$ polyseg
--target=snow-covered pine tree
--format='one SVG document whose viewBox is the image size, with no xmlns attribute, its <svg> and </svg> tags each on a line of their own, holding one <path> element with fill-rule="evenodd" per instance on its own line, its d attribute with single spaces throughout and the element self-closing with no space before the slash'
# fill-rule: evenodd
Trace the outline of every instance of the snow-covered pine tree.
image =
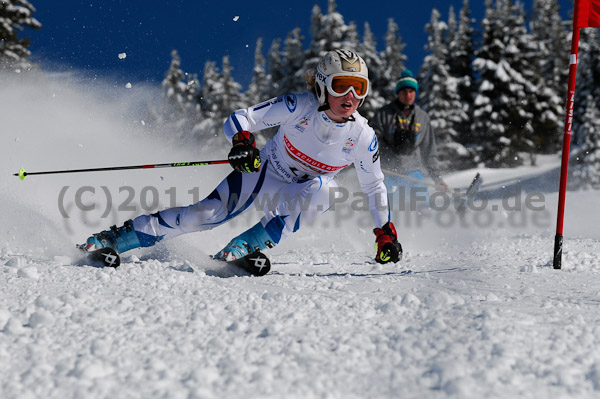
<svg viewBox="0 0 600 399">
<path fill-rule="evenodd" d="M 186 116 L 193 116 L 199 113 L 200 109 L 200 105 L 198 98 L 200 87 L 198 79 L 196 74 L 189 74 L 184 72 L 181 68 L 181 60 L 176 49 L 171 52 L 172 61 L 169 69 L 166 74 L 161 86 L 165 93 L 165 96 L 173 111 Z"/>
<path fill-rule="evenodd" d="M 530 67 L 536 74 L 535 83 L 537 87 L 535 94 L 535 100 L 532 104 L 535 117 L 532 122 L 536 152 L 553 153 L 559 151 L 561 144 L 561 127 L 564 122 L 564 94 L 567 84 L 569 46 L 567 32 L 559 13 L 559 8 L 556 0 L 535 0 L 533 7 L 533 16 L 530 24 L 531 28 L 532 41 L 535 45 L 532 54 L 535 61 Z"/>
<path fill-rule="evenodd" d="M 389 99 L 384 98 L 382 95 L 385 91 L 389 81 L 384 78 L 384 68 L 383 63 L 376 48 L 377 45 L 376 40 L 368 22 L 365 22 L 364 27 L 363 41 L 358 45 L 358 52 L 364 60 L 368 68 L 370 84 L 370 92 L 364 103 L 358 111 L 369 120 L 374 115 L 375 111 L 382 107 Z"/>
<path fill-rule="evenodd" d="M 434 7 L 431 12 L 430 22 L 426 24 L 425 30 L 428 34 L 427 43 L 425 47 L 429 54 L 425 58 L 420 72 L 419 81 L 419 92 L 418 103 L 429 113 L 435 129 L 439 123 L 431 114 L 436 113 L 441 111 L 440 107 L 441 95 L 443 90 L 441 81 L 445 80 L 448 76 L 448 66 L 446 62 L 448 56 L 447 49 L 442 39 L 447 29 L 446 23 L 440 20 L 440 12 Z"/>
<path fill-rule="evenodd" d="M 306 84 L 304 78 L 305 69 L 304 68 L 304 51 L 302 46 L 304 38 L 301 34 L 301 27 L 295 27 L 286 37 L 283 50 L 281 53 L 281 69 L 282 77 L 279 83 L 279 87 L 280 91 L 277 95 L 288 93 L 302 92 L 306 90 Z"/>
<path fill-rule="evenodd" d="M 326 43 L 326 33 L 324 29 L 324 16 L 321 9 L 318 4 L 315 4 L 312 9 L 311 16 L 311 22 L 310 31 L 312 38 L 311 42 L 305 54 L 304 64 L 303 68 L 307 70 L 316 68 L 318 62 L 322 54 L 329 50 L 325 49 Z"/>
<path fill-rule="evenodd" d="M 586 28 L 580 30 L 580 41 L 577 71 L 577 77 L 575 95 L 575 110 L 572 129 L 574 133 L 573 142 L 574 145 L 583 143 L 583 137 L 578 133 L 585 131 L 579 128 L 585 123 L 584 113 L 577 110 L 587 110 L 589 101 L 595 102 L 596 108 L 600 109 L 600 42 L 598 29 Z"/>
<path fill-rule="evenodd" d="M 573 150 L 576 155 L 576 159 L 572 168 L 572 176 L 570 179 L 570 185 L 581 188 L 589 188 L 600 189 L 600 111 L 591 94 L 588 94 L 587 104 L 583 119 L 583 123 L 579 128 L 578 136 L 581 137 L 581 145 Z"/>
<path fill-rule="evenodd" d="M 401 36 L 398 34 L 399 28 L 393 18 L 388 18 L 388 24 L 387 31 L 385 35 L 385 48 L 380 57 L 382 59 L 383 69 L 382 79 L 388 82 L 384 89 L 380 89 L 380 94 L 385 98 L 393 98 L 395 85 L 405 67 L 405 64 L 407 60 L 404 50 L 406 46 L 403 42 Z"/>
<path fill-rule="evenodd" d="M 181 142 L 194 136 L 194 128 L 202 119 L 199 100 L 200 87 L 197 75 L 185 73 L 181 68 L 181 60 L 176 49 L 171 51 L 172 60 L 169 68 L 161 85 L 161 96 L 157 103 L 150 105 L 148 109 L 148 114 L 145 119 L 148 125 L 161 126 L 161 131 L 165 131 L 174 142 Z"/>
<path fill-rule="evenodd" d="M 342 48 L 349 49 L 355 51 L 359 51 L 360 43 L 357 25 L 354 21 L 350 21 L 348 25 L 348 30 L 345 38 L 342 43 Z"/>
<path fill-rule="evenodd" d="M 312 40 L 308 51 L 305 56 L 303 71 L 316 68 L 318 62 L 323 55 L 328 51 L 342 48 L 344 42 L 347 38 L 349 27 L 345 24 L 343 16 L 337 11 L 337 5 L 335 0 L 328 0 L 328 10 L 327 14 L 323 15 L 319 6 L 315 5 L 313 8 L 311 20 L 311 28 Z"/>
<path fill-rule="evenodd" d="M 471 148 L 474 152 L 476 162 L 481 162 L 490 167 L 512 167 L 523 163 L 523 153 L 531 153 L 533 148 L 532 135 L 532 93 L 535 93 L 536 86 L 529 78 L 530 48 L 531 38 L 525 27 L 525 16 L 520 2 L 514 3 L 510 0 L 496 0 L 494 8 L 491 0 L 486 0 L 485 16 L 482 22 L 483 32 L 482 46 L 476 51 L 476 58 L 473 63 L 478 78 L 475 87 L 475 97 L 470 142 Z"/>
<path fill-rule="evenodd" d="M 449 74 L 452 78 L 457 79 L 458 91 L 462 109 L 468 118 L 460 122 L 456 122 L 455 127 L 459 134 L 458 141 L 464 144 L 468 141 L 466 137 L 469 133 L 472 113 L 474 72 L 472 62 L 475 57 L 475 39 L 476 31 L 473 26 L 475 19 L 471 17 L 471 12 L 469 4 L 469 0 L 463 0 L 463 5 L 459 13 L 459 17 L 457 23 L 451 23 L 453 12 L 449 11 L 449 20 L 448 33 L 445 39 L 446 45 L 448 49 L 448 57 L 447 61 L 449 68 Z"/>
<path fill-rule="evenodd" d="M 263 40 L 259 37 L 256 43 L 253 73 L 252 78 L 245 96 L 248 104 L 255 104 L 267 98 L 270 85 L 269 78 L 266 72 L 266 60 L 262 53 L 262 46 Z"/>
<path fill-rule="evenodd" d="M 450 46 L 456 41 L 456 36 L 458 33 L 458 25 L 454 8 L 454 6 L 450 5 L 448 13 L 448 19 L 446 31 L 442 39 L 444 45 L 447 49 L 448 56 L 447 57 L 447 63 L 449 67 L 451 60 L 450 56 L 451 52 Z"/>
<path fill-rule="evenodd" d="M 280 92 L 280 85 L 283 78 L 283 73 L 281 49 L 281 38 L 275 38 L 272 42 L 267 55 L 267 67 L 270 85 L 267 92 L 267 98 L 271 98 L 277 96 Z"/>
<path fill-rule="evenodd" d="M 203 76 L 200 101 L 202 113 L 205 119 L 197 128 L 200 134 L 207 138 L 217 138 L 222 137 L 218 133 L 222 128 L 225 119 L 235 110 L 239 109 L 248 105 L 244 100 L 241 93 L 242 86 L 234 80 L 231 74 L 232 67 L 230 65 L 228 56 L 224 56 L 222 60 L 222 71 L 220 74 L 214 61 L 206 61 Z"/>
<path fill-rule="evenodd" d="M 569 32 L 567 28 L 568 23 L 565 23 L 560 15 L 560 6 L 556 0 L 534 0 L 532 8 L 532 17 L 530 25 L 532 37 L 538 46 L 536 54 L 537 61 L 543 78 L 546 82 L 546 86 L 551 88 L 558 94 L 562 96 L 566 91 L 569 68 L 569 59 L 570 45 Z"/>
<path fill-rule="evenodd" d="M 210 119 L 216 119 L 216 115 L 218 114 L 218 109 L 217 98 L 221 91 L 219 79 L 219 74 L 215 61 L 206 61 L 204 66 L 203 77 L 201 87 L 201 94 L 200 98 L 201 110 L 205 118 Z"/>
<path fill-rule="evenodd" d="M 429 34 L 426 49 L 430 52 L 425 58 L 420 72 L 421 77 L 419 85 L 419 103 L 429 114 L 432 126 L 435 130 L 441 167 L 447 169 L 466 166 L 465 162 L 469 159 L 469 154 L 465 147 L 458 142 L 459 133 L 455 127 L 467 119 L 467 115 L 463 110 L 458 91 L 458 79 L 450 76 L 447 62 L 448 56 L 448 50 L 444 42 L 443 37 L 447 29 L 446 23 L 440 20 L 440 13 L 435 7 L 432 11 L 430 23 L 426 25 L 425 30 Z"/>
<path fill-rule="evenodd" d="M 29 49 L 30 43 L 29 38 L 19 38 L 19 32 L 23 31 L 25 27 L 33 29 L 39 29 L 43 26 L 32 14 L 37 11 L 34 6 L 27 0 L 0 0 L 0 68 L 13 70 L 19 72 L 30 69 L 32 65 L 27 59 L 32 55 Z"/>
<path fill-rule="evenodd" d="M 345 24 L 343 16 L 337 11 L 337 5 L 335 0 L 328 0 L 328 12 L 323 18 L 323 29 L 326 40 L 322 43 L 325 51 L 342 48 L 344 43 L 347 39 L 349 31 L 349 26 Z"/>
<path fill-rule="evenodd" d="M 219 79 L 221 91 L 215 94 L 216 98 L 217 112 L 217 122 L 222 123 L 233 111 L 247 106 L 248 105 L 241 93 L 242 87 L 233 77 L 231 73 L 233 69 L 230 64 L 229 56 L 224 56 L 222 60 L 222 71 Z"/>
</svg>

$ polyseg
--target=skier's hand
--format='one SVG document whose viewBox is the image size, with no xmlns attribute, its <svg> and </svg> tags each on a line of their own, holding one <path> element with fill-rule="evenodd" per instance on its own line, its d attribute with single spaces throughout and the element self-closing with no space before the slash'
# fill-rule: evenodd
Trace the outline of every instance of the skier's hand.
<svg viewBox="0 0 600 399">
<path fill-rule="evenodd" d="M 256 141 L 254 135 L 247 131 L 240 131 L 234 135 L 232 141 L 233 146 L 228 155 L 228 159 L 231 166 L 237 171 L 244 173 L 249 173 L 259 171 L 261 164 L 260 152 L 256 147 Z"/>
<path fill-rule="evenodd" d="M 395 228 L 392 222 L 388 222 L 381 228 L 375 228 L 373 231 L 376 236 L 375 249 L 376 247 L 376 255 L 375 259 L 378 263 L 399 262 L 402 258 L 402 245 L 398 242 Z"/>
</svg>

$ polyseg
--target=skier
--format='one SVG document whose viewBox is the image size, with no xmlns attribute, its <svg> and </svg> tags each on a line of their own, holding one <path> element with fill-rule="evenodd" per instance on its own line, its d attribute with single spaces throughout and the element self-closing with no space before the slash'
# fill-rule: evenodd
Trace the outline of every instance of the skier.
<svg viewBox="0 0 600 399">
<path fill-rule="evenodd" d="M 141 215 L 119 227 L 114 226 L 88 238 L 85 244 L 79 246 L 84 252 L 109 247 L 121 253 L 134 248 L 151 246 L 160 241 L 188 233 L 213 229 L 248 210 L 258 195 L 271 195 L 278 200 L 274 209 L 265 209 L 265 215 L 257 224 L 230 241 L 214 258 L 228 261 L 241 258 L 252 252 L 272 247 L 315 219 L 330 208 L 330 191 L 337 187 L 333 177 L 350 163 L 354 163 L 362 190 L 368 196 L 371 215 L 375 225 L 376 261 L 381 263 L 396 262 L 401 259 L 402 249 L 398 242 L 395 228 L 389 219 L 386 190 L 380 166 L 377 137 L 366 121 L 356 110 L 364 101 L 369 89 L 368 69 L 362 58 L 351 50 L 328 51 L 318 64 L 316 70 L 305 74 L 310 91 L 299 94 L 285 94 L 246 109 L 236 110 L 224 123 L 225 137 L 233 144 L 227 158 L 234 170 L 206 198 L 191 206 L 170 208 L 150 215 Z M 253 132 L 279 125 L 278 133 L 259 152 Z M 292 204 L 303 203 L 303 210 Z"/>
<path fill-rule="evenodd" d="M 439 191 L 448 191 L 448 187 L 442 178 L 438 167 L 437 152 L 433 128 L 427 113 L 415 103 L 418 91 L 418 83 L 410 70 L 405 69 L 395 87 L 395 99 L 377 111 L 370 123 L 377 135 L 382 141 L 382 148 L 381 155 L 383 167 L 397 173 L 403 174 L 413 179 L 424 180 L 424 172 L 432 178 Z M 422 191 L 427 192 L 427 186 L 395 176 L 386 175 L 385 182 L 388 191 L 393 193 L 401 186 L 410 187 L 419 187 Z"/>
</svg>

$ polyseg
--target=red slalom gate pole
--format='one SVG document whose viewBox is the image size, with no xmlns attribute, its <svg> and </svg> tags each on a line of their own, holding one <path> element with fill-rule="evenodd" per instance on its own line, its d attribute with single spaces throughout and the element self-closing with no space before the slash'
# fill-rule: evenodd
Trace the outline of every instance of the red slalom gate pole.
<svg viewBox="0 0 600 399">
<path fill-rule="evenodd" d="M 576 74 L 578 51 L 579 47 L 580 29 L 574 25 L 572 39 L 570 61 L 567 98 L 565 122 L 562 152 L 561 170 L 559 192 L 556 231 L 554 249 L 553 265 L 554 269 L 561 269 L 562 265 L 563 237 L 565 203 L 568 169 L 570 147 L 574 110 Z"/>
</svg>

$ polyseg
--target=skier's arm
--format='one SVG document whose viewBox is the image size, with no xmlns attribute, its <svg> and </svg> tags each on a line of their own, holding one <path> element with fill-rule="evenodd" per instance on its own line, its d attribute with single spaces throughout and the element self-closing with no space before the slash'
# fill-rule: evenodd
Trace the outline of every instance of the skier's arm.
<svg viewBox="0 0 600 399">
<path fill-rule="evenodd" d="M 272 127 L 280 125 L 289 119 L 298 109 L 302 103 L 297 100 L 304 95 L 286 94 L 266 101 L 248 108 L 236 110 L 225 122 L 224 130 L 227 140 L 231 142 L 234 135 L 238 132 L 242 131 L 255 132 Z"/>
<path fill-rule="evenodd" d="M 390 220 L 387 199 L 387 191 L 383 181 L 384 177 L 380 167 L 378 142 L 377 137 L 371 128 L 365 130 L 359 139 L 358 149 L 355 165 L 362 190 L 368 197 L 371 213 L 375 226 L 373 231 L 375 235 L 376 251 L 375 260 L 379 263 L 398 262 L 402 257 L 402 248 L 397 239 L 397 234 L 394 225 Z"/>
<path fill-rule="evenodd" d="M 379 147 L 377 137 L 372 129 L 367 127 L 359 139 L 356 157 L 354 164 L 362 191 L 367 195 L 369 203 L 369 208 L 376 228 L 380 228 L 389 221 L 389 212 L 387 198 L 387 190 L 384 183 L 384 176 L 381 170 L 379 158 Z"/>
</svg>

